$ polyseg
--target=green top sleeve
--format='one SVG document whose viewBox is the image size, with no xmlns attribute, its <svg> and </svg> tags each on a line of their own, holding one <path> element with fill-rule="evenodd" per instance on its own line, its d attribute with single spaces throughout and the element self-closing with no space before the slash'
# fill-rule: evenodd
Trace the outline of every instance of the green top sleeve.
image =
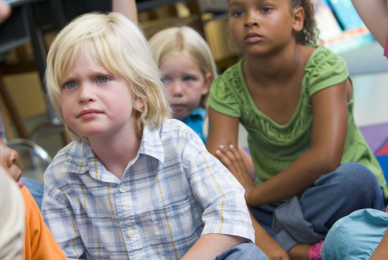
<svg viewBox="0 0 388 260">
<path fill-rule="evenodd" d="M 305 79 L 307 80 L 308 91 L 310 97 L 319 91 L 329 87 L 337 85 L 345 81 L 349 76 L 346 62 L 340 57 L 329 50 L 324 48 L 319 48 L 320 51 L 316 53 L 314 58 L 309 60 L 308 64 L 306 65 L 305 72 L 309 71 L 309 77 Z"/>
<path fill-rule="evenodd" d="M 241 117 L 241 109 L 239 101 L 239 97 L 232 85 L 227 81 L 227 77 L 225 75 L 221 75 L 213 81 L 210 90 L 210 94 L 208 100 L 209 106 L 218 112 L 232 117 Z M 234 70 L 239 63 L 232 67 L 224 73 L 229 73 L 230 70 Z"/>
</svg>

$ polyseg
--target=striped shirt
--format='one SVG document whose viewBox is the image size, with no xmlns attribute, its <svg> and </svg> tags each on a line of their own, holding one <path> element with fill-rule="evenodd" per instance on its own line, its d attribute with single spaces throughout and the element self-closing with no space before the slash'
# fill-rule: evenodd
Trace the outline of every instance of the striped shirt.
<svg viewBox="0 0 388 260">
<path fill-rule="evenodd" d="M 178 120 L 166 120 L 159 129 L 144 127 L 140 148 L 135 158 L 130 161 L 121 180 L 107 170 L 95 156 L 91 148 L 87 143 L 74 141 L 60 151 L 45 172 L 45 189 L 43 201 L 43 218 L 57 241 L 69 259 L 180 259 L 202 235 L 211 233 L 238 236 L 254 241 L 254 232 L 244 198 L 244 190 L 234 177 L 219 161 L 209 154 L 200 138 L 188 127 Z"/>
</svg>

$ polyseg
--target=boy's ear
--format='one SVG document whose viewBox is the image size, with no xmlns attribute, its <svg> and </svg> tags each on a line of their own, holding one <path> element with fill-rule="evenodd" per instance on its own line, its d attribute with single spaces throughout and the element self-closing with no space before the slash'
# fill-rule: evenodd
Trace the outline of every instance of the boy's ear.
<svg viewBox="0 0 388 260">
<path fill-rule="evenodd" d="M 139 98 L 141 97 L 135 96 L 135 99 L 133 103 L 133 108 L 136 110 L 140 110 L 144 107 L 144 103 L 143 99 Z"/>
<path fill-rule="evenodd" d="M 210 90 L 210 86 L 212 82 L 214 79 L 213 74 L 209 72 L 205 74 L 205 83 L 202 89 L 202 95 L 206 95 L 209 91 Z"/>
<path fill-rule="evenodd" d="M 298 32 L 302 31 L 304 26 L 305 12 L 303 7 L 298 7 L 293 9 L 293 15 L 294 19 L 293 24 L 293 30 L 297 32 Z"/>
</svg>

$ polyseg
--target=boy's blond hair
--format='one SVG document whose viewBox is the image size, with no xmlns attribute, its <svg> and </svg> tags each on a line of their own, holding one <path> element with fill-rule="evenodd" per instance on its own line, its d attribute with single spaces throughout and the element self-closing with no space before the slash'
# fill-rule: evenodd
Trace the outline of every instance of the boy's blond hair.
<svg viewBox="0 0 388 260">
<path fill-rule="evenodd" d="M 154 51 L 158 65 L 159 67 L 164 60 L 172 55 L 178 54 L 185 55 L 193 61 L 199 68 L 204 76 L 204 78 L 209 71 L 212 75 L 212 80 L 217 77 L 217 72 L 214 60 L 210 48 L 202 36 L 198 32 L 191 28 L 186 26 L 174 27 L 163 30 L 155 34 L 149 41 L 151 46 Z M 202 99 L 200 104 L 204 109 L 206 106 L 207 94 Z"/>
<path fill-rule="evenodd" d="M 53 106 L 63 121 L 63 115 L 60 101 L 61 89 L 60 81 L 70 70 L 80 56 L 99 63 L 112 73 L 124 77 L 130 84 L 134 99 L 139 97 L 144 103 L 144 108 L 140 111 L 136 111 L 136 134 L 141 136 L 144 125 L 151 125 L 155 128 L 159 127 L 165 119 L 170 117 L 171 111 L 165 95 L 160 73 L 147 41 L 138 27 L 122 15 L 118 13 L 102 14 L 92 13 L 80 16 L 73 21 L 60 32 L 53 43 L 48 54 L 45 79 L 48 95 Z M 87 141 L 86 137 L 77 134 L 65 124 L 67 130 L 73 139 Z"/>
</svg>

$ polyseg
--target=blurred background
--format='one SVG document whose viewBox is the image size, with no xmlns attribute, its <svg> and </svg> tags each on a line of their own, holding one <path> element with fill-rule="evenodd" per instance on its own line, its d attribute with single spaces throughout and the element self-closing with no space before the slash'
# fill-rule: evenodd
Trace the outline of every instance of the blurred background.
<svg viewBox="0 0 388 260">
<path fill-rule="evenodd" d="M 51 43 L 59 31 L 68 23 L 78 15 L 92 11 L 109 12 L 112 4 L 110 0 L 5 0 L 12 5 L 12 15 L 0 28 L 0 107 L 2 122 L 3 139 L 11 146 L 19 151 L 22 159 L 20 163 L 25 175 L 42 183 L 42 174 L 50 159 L 63 147 L 71 141 L 64 131 L 64 127 L 51 108 L 46 98 L 43 81 L 46 55 Z M 366 28 L 357 14 L 350 0 L 315 0 L 317 20 L 322 44 L 339 54 L 345 59 L 354 84 L 355 106 L 355 119 L 370 146 L 375 153 L 386 174 L 388 173 L 388 101 L 388 89 L 385 85 L 388 81 L 388 63 L 383 54 L 383 50 Z M 215 60 L 221 72 L 236 62 L 240 56 L 229 37 L 228 28 L 227 0 L 138 0 L 137 4 L 140 26 L 148 38 L 166 27 L 188 25 L 200 32 L 210 45 Z M 242 147 L 247 147 L 246 131 L 240 126 L 239 142 Z"/>
</svg>

